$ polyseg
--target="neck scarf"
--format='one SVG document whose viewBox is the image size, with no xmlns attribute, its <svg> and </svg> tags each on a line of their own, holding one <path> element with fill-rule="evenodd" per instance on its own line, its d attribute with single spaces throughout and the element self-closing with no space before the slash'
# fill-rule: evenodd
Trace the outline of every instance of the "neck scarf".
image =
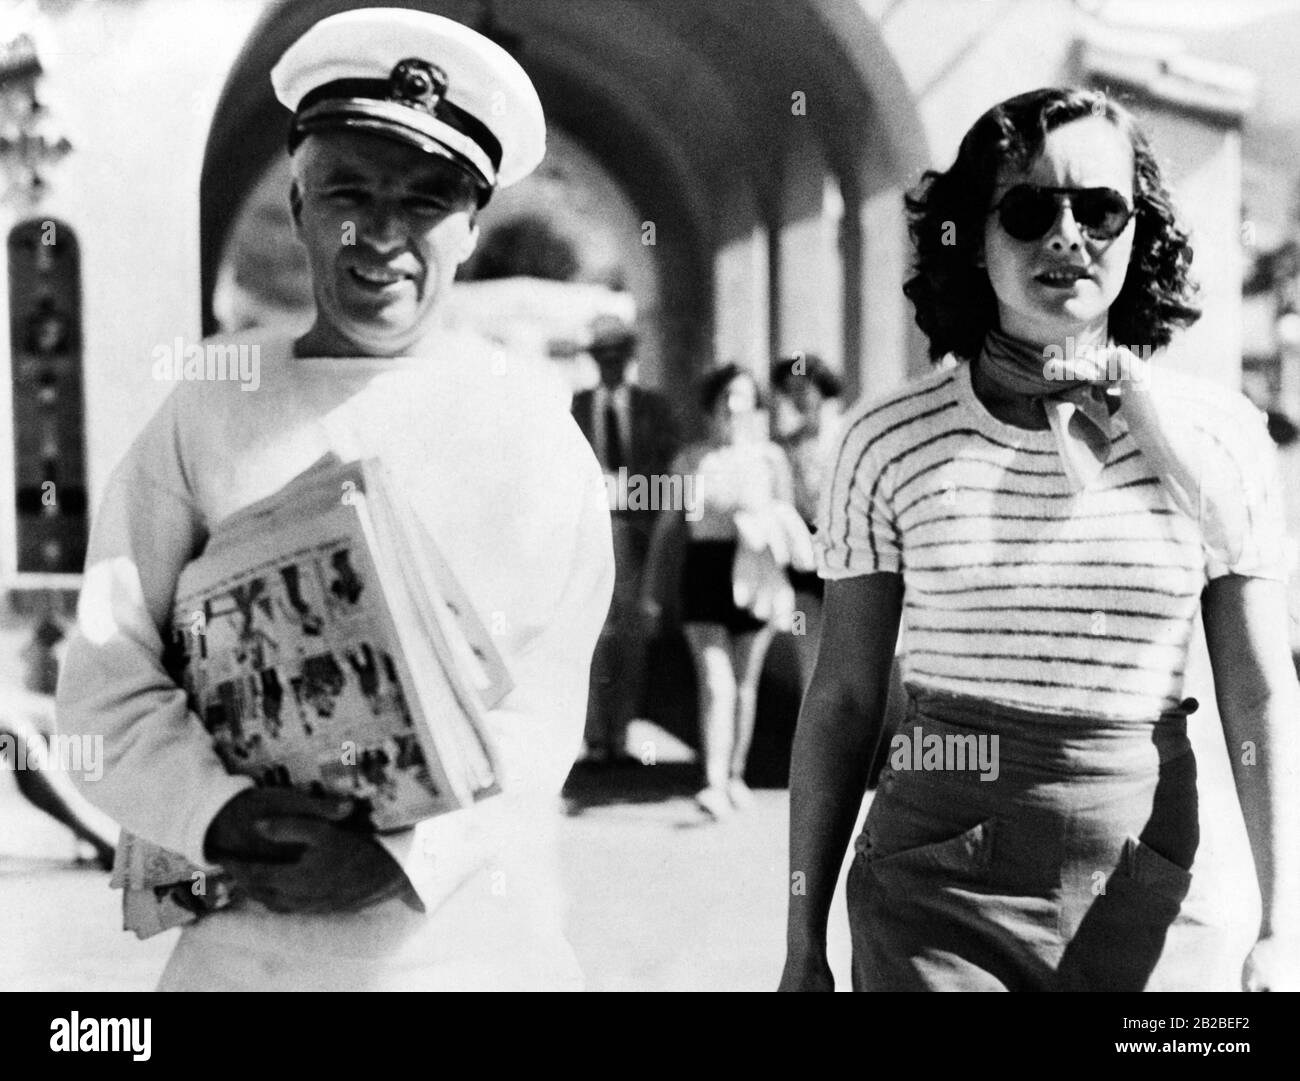
<svg viewBox="0 0 1300 1081">
<path fill-rule="evenodd" d="M 993 384 L 1009 392 L 1041 402 L 1055 438 L 1065 472 L 1075 490 L 1081 490 L 1097 479 L 1108 459 L 1112 437 L 1110 414 L 1105 401 L 1104 386 L 1082 378 L 1062 379 L 1049 377 L 1049 359 L 1044 349 L 992 328 L 986 336 L 978 362 L 981 370 Z"/>
<path fill-rule="evenodd" d="M 1152 368 L 1132 351 L 1112 344 L 1073 364 L 1054 365 L 1044 349 L 993 328 L 987 334 L 978 360 L 981 370 L 998 388 L 1042 402 L 1067 476 L 1076 491 L 1081 491 L 1098 479 L 1109 457 L 1112 439 L 1112 418 L 1106 404 L 1106 384 L 1123 379 L 1122 415 L 1139 450 L 1153 468 L 1177 509 L 1195 521 L 1212 556 L 1229 566 L 1239 560 L 1245 545 L 1247 514 L 1242 495 L 1222 452 L 1172 409 L 1163 406 L 1151 385 Z"/>
</svg>

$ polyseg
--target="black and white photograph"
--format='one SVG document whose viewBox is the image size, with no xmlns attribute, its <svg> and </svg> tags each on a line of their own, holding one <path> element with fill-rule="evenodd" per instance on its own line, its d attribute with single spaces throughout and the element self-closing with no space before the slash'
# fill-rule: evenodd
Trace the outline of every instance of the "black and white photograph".
<svg viewBox="0 0 1300 1081">
<path fill-rule="evenodd" d="M 1106 1058 L 1250 1056 L 1265 1016 L 1218 997 L 1300 987 L 1300 0 L 0 0 L 0 324 L 0 788 L 0 991 L 54 993 L 42 1049 L 149 1057 L 150 991 L 1189 992 L 1166 1007 L 1090 998 L 1068 1032 Z"/>
</svg>

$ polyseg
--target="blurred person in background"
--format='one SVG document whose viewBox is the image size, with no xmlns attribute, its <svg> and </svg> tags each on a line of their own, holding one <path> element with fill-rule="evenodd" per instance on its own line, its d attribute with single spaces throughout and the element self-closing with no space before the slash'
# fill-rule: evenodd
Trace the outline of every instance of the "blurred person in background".
<svg viewBox="0 0 1300 1081">
<path fill-rule="evenodd" d="M 68 828 L 81 844 L 88 846 L 96 863 L 104 870 L 112 870 L 116 843 L 114 832 L 103 823 L 103 817 L 84 798 L 64 772 L 64 764 L 57 760 L 43 734 L 53 729 L 54 702 L 53 698 L 12 687 L 0 688 L 0 762 L 13 770 L 19 791 L 29 802 Z"/>
<path fill-rule="evenodd" d="M 1300 428 L 1282 412 L 1268 411 L 1268 432 L 1277 447 L 1280 474 L 1284 490 L 1283 499 L 1286 515 L 1289 579 L 1287 598 L 1290 648 L 1296 670 L 1300 675 Z"/>
<path fill-rule="evenodd" d="M 602 466 L 609 494 L 616 570 L 613 601 L 593 658 L 585 736 L 588 761 L 599 764 L 627 764 L 639 761 L 627 752 L 627 729 L 641 703 L 650 630 L 640 602 L 644 571 L 657 510 L 629 498 L 629 485 L 639 486 L 666 474 L 680 443 L 674 412 L 664 396 L 628 380 L 638 343 L 635 329 L 616 316 L 602 315 L 592 322 L 588 350 L 600 372 L 598 385 L 575 395 L 571 412 Z"/>
<path fill-rule="evenodd" d="M 49 612 L 38 621 L 32 639 L 22 650 L 24 687 L 8 680 L 0 680 L 0 762 L 13 770 L 19 793 L 29 802 L 68 828 L 103 870 L 112 870 L 115 853 L 116 832 L 110 820 L 85 800 L 65 771 L 72 768 L 95 773 L 102 764 L 102 754 L 94 754 L 94 766 L 86 762 L 85 746 L 78 748 L 77 761 L 61 760 L 57 751 L 52 750 L 46 736 L 55 731 L 55 691 L 59 662 L 67 644 L 62 624 Z"/>
<path fill-rule="evenodd" d="M 812 567 L 811 539 L 794 506 L 794 484 L 784 452 L 767 438 L 762 396 L 753 374 L 732 363 L 709 373 L 702 382 L 700 403 L 707 419 L 707 437 L 683 449 L 669 471 L 691 480 L 695 505 L 685 511 L 661 510 L 651 549 L 644 603 L 652 620 L 660 617 L 659 583 L 672 573 L 667 563 L 680 548 L 673 539 L 686 531 L 680 574 L 679 613 L 697 676 L 701 749 L 705 784 L 696 797 L 697 806 L 715 821 L 753 803 L 744 775 L 754 730 L 759 681 L 766 653 L 776 629 L 789 627 L 796 603 L 786 569 Z"/>
<path fill-rule="evenodd" d="M 779 359 L 771 368 L 770 379 L 773 401 L 773 441 L 785 452 L 790 463 L 794 488 L 794 504 L 810 533 L 814 530 L 825 475 L 838 441 L 842 379 L 815 354 L 797 353 Z M 814 571 L 791 570 L 790 576 L 796 595 L 796 608 L 804 620 L 792 630 L 804 689 L 811 679 L 820 637 L 823 592 L 822 578 Z"/>
</svg>

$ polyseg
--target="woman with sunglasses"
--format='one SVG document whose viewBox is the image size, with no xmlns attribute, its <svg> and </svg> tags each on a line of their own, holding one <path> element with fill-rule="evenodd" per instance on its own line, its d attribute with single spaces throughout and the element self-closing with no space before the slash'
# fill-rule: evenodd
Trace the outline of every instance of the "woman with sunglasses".
<svg viewBox="0 0 1300 1081">
<path fill-rule="evenodd" d="M 791 897 L 783 988 L 830 988 L 825 946 L 828 909 L 882 726 L 890 658 L 904 616 L 909 719 L 892 738 L 847 883 L 855 988 L 871 990 L 1240 989 L 1244 976 L 1267 988 L 1292 988 L 1297 970 L 1297 720 L 1300 696 L 1286 647 L 1280 514 L 1263 416 L 1228 389 L 1146 366 L 1146 356 L 1199 316 L 1189 275 L 1191 252 L 1148 144 L 1128 113 L 1097 91 L 1045 89 L 1004 101 L 975 122 L 947 173 L 930 172 L 908 200 L 916 273 L 905 287 L 935 358 L 954 355 L 960 362 L 849 414 L 818 524 L 819 570 L 828 579 L 822 649 L 798 725 L 791 776 Z M 1188 741 L 1183 676 L 1198 605 L 1203 615 L 1222 721 L 1262 891 L 1262 916 L 1224 876 L 1214 844 L 1199 845 L 1196 762 Z"/>
</svg>

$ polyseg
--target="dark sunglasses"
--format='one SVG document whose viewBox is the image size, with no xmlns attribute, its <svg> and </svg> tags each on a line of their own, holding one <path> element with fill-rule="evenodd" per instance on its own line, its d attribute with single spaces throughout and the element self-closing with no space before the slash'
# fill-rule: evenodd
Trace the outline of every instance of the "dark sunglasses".
<svg viewBox="0 0 1300 1081">
<path fill-rule="evenodd" d="M 1081 231 L 1093 240 L 1111 240 L 1123 232 L 1135 211 L 1118 191 L 1104 187 L 1090 188 L 1046 187 L 1028 184 L 1017 184 L 1008 190 L 990 212 L 997 212 L 1001 227 L 1012 237 L 1021 241 L 1032 241 L 1042 238 L 1055 223 L 1061 198 L 1068 197 L 1072 214 Z"/>
</svg>

